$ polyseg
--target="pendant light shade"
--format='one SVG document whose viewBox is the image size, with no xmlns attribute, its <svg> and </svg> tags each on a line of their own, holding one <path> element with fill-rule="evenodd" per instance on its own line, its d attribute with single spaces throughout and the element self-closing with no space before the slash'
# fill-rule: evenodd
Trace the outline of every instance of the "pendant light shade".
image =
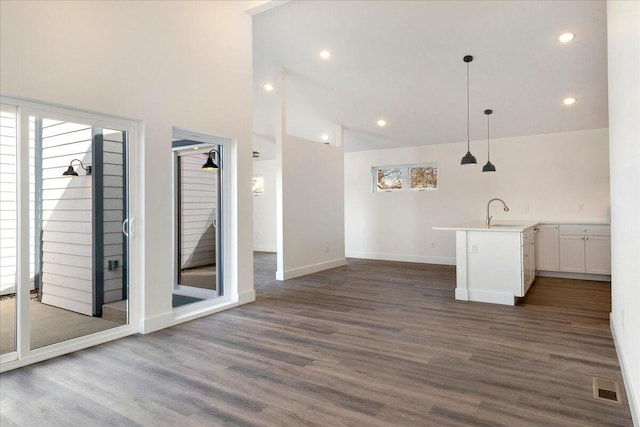
<svg viewBox="0 0 640 427">
<path fill-rule="evenodd" d="M 494 112 L 490 109 L 488 109 L 484 111 L 484 113 L 487 117 L 487 145 L 488 161 L 483 167 L 482 171 L 485 172 L 495 172 L 496 170 L 495 166 L 491 163 L 490 158 L 490 152 L 489 125 L 489 116 Z"/>
<path fill-rule="evenodd" d="M 470 153 L 470 131 L 469 114 L 470 116 L 469 107 L 470 103 L 469 98 L 469 63 L 473 60 L 473 56 L 467 55 L 462 59 L 467 65 L 467 146 L 468 150 L 461 160 L 461 165 L 472 164 L 476 164 L 477 162 L 476 157 Z"/>
</svg>

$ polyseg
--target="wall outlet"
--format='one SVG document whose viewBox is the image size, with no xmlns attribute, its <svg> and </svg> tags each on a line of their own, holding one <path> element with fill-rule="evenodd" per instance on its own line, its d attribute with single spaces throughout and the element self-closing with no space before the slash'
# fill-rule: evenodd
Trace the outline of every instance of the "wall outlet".
<svg viewBox="0 0 640 427">
<path fill-rule="evenodd" d="M 524 208 L 524 212 L 529 212 L 530 210 L 530 206 L 529 204 L 525 204 Z"/>
<path fill-rule="evenodd" d="M 478 251 L 478 249 L 477 244 L 471 244 L 470 248 L 470 252 L 473 253 L 477 253 Z"/>
</svg>

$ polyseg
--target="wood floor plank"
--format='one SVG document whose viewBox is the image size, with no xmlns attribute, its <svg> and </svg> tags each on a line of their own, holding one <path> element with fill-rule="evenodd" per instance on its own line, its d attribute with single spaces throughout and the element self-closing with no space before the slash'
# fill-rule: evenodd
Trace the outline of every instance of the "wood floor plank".
<svg viewBox="0 0 640 427">
<path fill-rule="evenodd" d="M 215 425 L 260 426 L 632 426 L 623 388 L 622 405 L 593 399 L 592 377 L 623 381 L 609 327 L 610 287 L 608 283 L 537 277 L 527 297 L 514 307 L 455 301 L 455 267 L 352 259 L 346 266 L 286 281 L 275 281 L 275 254 L 255 253 L 256 302 L 147 335 L 130 337 L 0 375 L 0 424 L 10 426 L 105 425 L 186 426 Z"/>
</svg>

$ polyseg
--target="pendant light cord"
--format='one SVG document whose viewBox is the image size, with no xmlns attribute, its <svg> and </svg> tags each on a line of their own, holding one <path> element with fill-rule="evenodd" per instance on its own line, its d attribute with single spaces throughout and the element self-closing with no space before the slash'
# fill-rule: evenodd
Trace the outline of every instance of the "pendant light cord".
<svg viewBox="0 0 640 427">
<path fill-rule="evenodd" d="M 470 125 L 470 99 L 469 92 L 470 94 L 469 87 L 469 62 L 467 62 L 467 114 L 467 126 L 468 148 L 468 152 L 470 152 L 470 129 L 469 131 Z"/>
<path fill-rule="evenodd" d="M 487 114 L 487 139 L 488 145 L 487 143 L 488 151 L 488 161 L 490 161 L 490 150 L 489 143 L 490 145 L 489 132 L 489 120 L 490 116 L 491 115 Z"/>
</svg>

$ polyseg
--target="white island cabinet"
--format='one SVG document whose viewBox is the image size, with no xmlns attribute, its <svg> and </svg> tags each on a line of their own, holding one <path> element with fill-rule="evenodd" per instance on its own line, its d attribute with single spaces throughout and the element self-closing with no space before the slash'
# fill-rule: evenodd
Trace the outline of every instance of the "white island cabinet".
<svg viewBox="0 0 640 427">
<path fill-rule="evenodd" d="M 503 222 L 487 227 L 482 221 L 434 228 L 434 230 L 450 230 L 456 232 L 456 282 L 455 299 L 462 300 L 511 305 L 515 305 L 515 298 L 524 296 L 535 278 L 535 255 L 534 222 Z"/>
</svg>

